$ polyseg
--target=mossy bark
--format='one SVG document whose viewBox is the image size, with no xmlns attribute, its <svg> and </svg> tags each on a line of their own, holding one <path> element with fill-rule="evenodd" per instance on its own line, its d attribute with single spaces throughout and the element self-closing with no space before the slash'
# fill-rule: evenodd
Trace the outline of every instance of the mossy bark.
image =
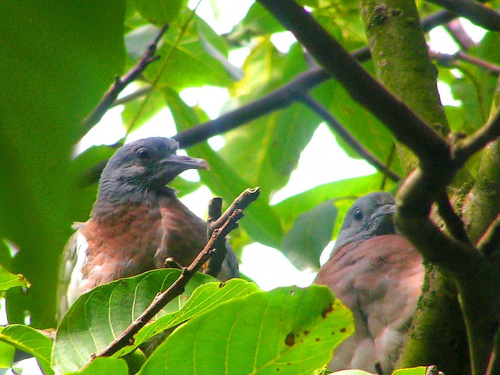
<svg viewBox="0 0 500 375">
<path fill-rule="evenodd" d="M 437 90 L 437 71 L 429 58 L 426 43 L 420 25 L 419 17 L 413 0 L 361 0 L 361 11 L 377 76 L 382 83 L 438 133 L 443 136 L 449 133 L 449 126 Z M 412 328 L 402 351 L 397 367 L 405 367 L 436 364 L 440 370 L 450 374 L 470 374 L 466 333 L 458 301 L 456 289 L 453 281 L 443 275 L 433 267 L 427 266 L 426 271 L 426 280 Z M 399 145 L 399 157 L 407 173 L 416 168 L 418 159 L 407 149 Z"/>
</svg>

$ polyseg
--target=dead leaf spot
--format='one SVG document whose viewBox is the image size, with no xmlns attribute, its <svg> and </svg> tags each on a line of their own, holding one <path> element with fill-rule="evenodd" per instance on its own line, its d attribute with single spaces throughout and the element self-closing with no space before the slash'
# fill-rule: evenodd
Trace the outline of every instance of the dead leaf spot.
<svg viewBox="0 0 500 375">
<path fill-rule="evenodd" d="M 307 335 L 311 332 L 307 330 L 305 332 L 304 330 L 304 335 Z"/>
<path fill-rule="evenodd" d="M 330 304 L 328 308 L 324 310 L 323 309 L 322 316 L 324 318 L 326 318 L 330 312 L 331 313 L 333 310 L 333 304 Z"/>
<path fill-rule="evenodd" d="M 340 331 L 341 333 L 345 333 L 346 332 L 346 328 L 344 327 L 345 328 L 341 328 Z"/>
<path fill-rule="evenodd" d="M 320 338 L 316 338 L 315 341 L 318 342 L 320 341 Z"/>
<path fill-rule="evenodd" d="M 221 288 L 225 287 L 226 284 L 223 282 L 219 284 L 219 288 Z"/>
<path fill-rule="evenodd" d="M 292 331 L 286 336 L 285 343 L 288 346 L 294 346 L 295 344 L 295 336 Z"/>
</svg>

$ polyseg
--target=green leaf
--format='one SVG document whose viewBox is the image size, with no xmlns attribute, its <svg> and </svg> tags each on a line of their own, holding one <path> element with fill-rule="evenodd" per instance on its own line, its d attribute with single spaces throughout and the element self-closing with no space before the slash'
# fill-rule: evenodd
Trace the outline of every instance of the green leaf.
<svg viewBox="0 0 500 375">
<path fill-rule="evenodd" d="M 0 341 L 0 368 L 3 369 L 7 368 L 11 368 L 14 360 L 15 352 L 15 347 L 9 344 Z"/>
<path fill-rule="evenodd" d="M 277 32 L 284 31 L 283 27 L 260 3 L 256 2 L 249 8 L 246 16 L 239 24 L 235 26 L 234 30 L 231 32 L 230 37 L 237 40 L 243 40 L 255 35 L 272 34 Z"/>
<path fill-rule="evenodd" d="M 177 18 L 181 10 L 187 6 L 187 0 L 157 0 L 153 1 L 149 0 L 132 0 L 133 5 L 141 15 L 144 18 L 150 22 L 160 26 L 173 21 Z"/>
<path fill-rule="evenodd" d="M 354 328 L 350 311 L 334 298 L 330 290 L 323 286 L 313 285 L 306 289 L 295 287 L 281 288 L 268 292 L 257 292 L 221 305 L 193 319 L 179 328 L 159 347 L 142 368 L 140 374 L 215 374 L 310 374 L 314 371 L 323 367 L 331 358 L 334 347 L 353 332 Z"/>
<path fill-rule="evenodd" d="M 23 275 L 19 274 L 16 275 L 9 272 L 4 268 L 0 264 L 0 291 L 4 291 L 14 287 L 18 287 L 19 286 L 28 288 L 32 285 L 29 282 Z"/>
<path fill-rule="evenodd" d="M 123 124 L 128 133 L 138 129 L 158 113 L 161 109 L 165 108 L 165 103 L 162 94 L 157 89 L 153 89 L 145 95 L 125 104 L 125 108 L 122 112 L 122 118 Z"/>
<path fill-rule="evenodd" d="M 193 293 L 187 302 L 180 311 L 163 316 L 153 323 L 148 325 L 141 330 L 135 337 L 136 344 L 143 342 L 147 339 L 162 331 L 176 326 L 188 320 L 209 310 L 220 303 L 245 296 L 260 290 L 254 283 L 239 279 L 232 279 L 225 283 L 215 282 L 200 286 Z"/>
<path fill-rule="evenodd" d="M 393 375 L 425 375 L 426 373 L 426 369 L 428 369 L 424 366 L 419 366 L 421 367 L 410 368 L 400 369 L 393 372 Z"/>
<path fill-rule="evenodd" d="M 77 372 L 73 372 L 72 374 L 90 375 L 127 375 L 129 374 L 126 362 L 122 359 L 116 358 L 103 357 L 101 358 L 97 358 L 90 363 L 85 369 Z"/>
<path fill-rule="evenodd" d="M 0 327 L 0 340 L 36 357 L 41 368 L 46 375 L 54 374 L 54 372 L 51 368 L 51 363 L 50 359 L 52 347 L 52 340 L 42 333 L 29 326 L 16 324 Z"/>
<path fill-rule="evenodd" d="M 92 353 L 100 352 L 128 327 L 149 305 L 158 293 L 165 290 L 177 279 L 181 272 L 181 270 L 165 269 L 146 272 L 138 276 L 119 280 L 97 287 L 80 297 L 71 307 L 62 320 L 59 326 L 52 355 L 52 363 L 57 372 L 66 372 L 77 371 L 90 360 Z M 184 293 L 163 308 L 163 313 L 169 313 L 177 311 L 185 304 L 187 299 L 197 287 L 215 279 L 207 275 L 196 274 L 187 285 Z M 133 350 L 139 343 L 129 346 L 121 353 Z"/>
<path fill-rule="evenodd" d="M 333 228 L 337 217 L 338 211 L 331 201 L 326 201 L 315 207 L 311 210 L 301 214 L 296 218 L 292 227 L 284 236 L 283 241 L 282 251 L 296 268 L 301 269 L 312 268 L 317 270 L 320 266 L 319 259 L 322 252 L 327 245 L 331 240 L 333 232 Z"/>
<path fill-rule="evenodd" d="M 205 85 L 224 86 L 230 85 L 231 81 L 229 74 L 220 60 L 213 57 L 213 51 L 208 53 L 200 38 L 199 29 L 203 27 L 203 36 L 205 43 L 209 43 L 213 47 L 223 56 L 227 57 L 227 48 L 223 39 L 212 30 L 205 22 L 195 15 L 191 18 L 191 11 L 185 11 L 176 23 L 172 24 L 163 39 L 163 43 L 157 52 L 161 57 L 158 61 L 148 67 L 144 74 L 148 79 L 153 80 L 160 74 L 159 84 L 171 86 L 179 90 L 186 88 Z M 183 29 L 186 22 L 188 27 Z"/>
<path fill-rule="evenodd" d="M 21 249 L 12 262 L 12 272 L 24 274 L 33 284 L 29 294 L 7 293 L 7 303 L 9 322 L 22 322 L 26 311 L 30 311 L 31 321 L 35 326 L 49 326 L 55 324 L 56 291 L 59 255 L 70 232 L 71 217 L 70 204 L 73 177 L 70 162 L 73 146 L 86 131 L 80 122 L 93 109 L 116 76 L 122 73 L 124 62 L 123 34 L 124 0 L 110 1 L 95 0 L 85 1 L 34 0 L 27 2 L 4 2 L 0 14 L 0 35 L 9 35 L 9 43 L 2 43 L 0 65 L 4 79 L 0 80 L 0 175 L 3 182 L 0 187 L 0 196 L 9 198 L 0 200 L 0 238 L 7 238 Z"/>
<path fill-rule="evenodd" d="M 219 195 L 225 200 L 226 204 L 233 201 L 239 194 L 247 188 L 253 186 L 244 180 L 215 152 L 205 143 L 190 148 L 188 152 L 191 156 L 195 156 L 207 160 L 210 165 L 210 171 L 202 171 L 200 175 L 202 182 L 206 184 L 215 194 Z M 275 247 L 279 247 L 283 234 L 279 218 L 274 211 L 262 197 L 261 197 L 245 210 L 245 216 L 240 222 L 242 226 L 253 239 L 269 246 Z M 198 119 L 194 110 L 185 104 L 176 92 L 170 88 L 164 86 L 163 91 L 166 100 L 179 131 L 190 128 L 198 123 Z"/>
</svg>

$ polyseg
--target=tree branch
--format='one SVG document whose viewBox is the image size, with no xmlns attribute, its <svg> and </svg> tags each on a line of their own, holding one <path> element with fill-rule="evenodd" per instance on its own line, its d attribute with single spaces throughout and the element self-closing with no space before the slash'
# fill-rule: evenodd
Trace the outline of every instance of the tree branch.
<svg viewBox="0 0 500 375">
<path fill-rule="evenodd" d="M 500 214 L 496 219 L 490 226 L 480 240 L 478 244 L 478 248 L 486 258 L 490 259 L 492 258 L 497 258 L 500 250 Z"/>
<path fill-rule="evenodd" d="M 448 230 L 453 237 L 462 242 L 468 245 L 472 246 L 464 227 L 463 223 L 459 216 L 457 215 L 449 201 L 447 194 L 443 191 L 438 197 L 436 202 L 438 206 L 438 212 L 441 217 L 444 221 Z"/>
<path fill-rule="evenodd" d="M 477 152 L 485 147 L 486 145 L 500 136 L 500 108 L 498 108 L 496 112 L 489 120 L 486 124 L 469 137 L 459 140 L 452 146 L 452 157 L 462 165 L 470 157 Z"/>
<path fill-rule="evenodd" d="M 462 51 L 458 51 L 457 53 L 453 54 L 445 54 L 433 51 L 429 51 L 431 58 L 435 60 L 440 64 L 444 66 L 449 66 L 453 62 L 457 60 L 461 60 L 477 66 L 486 70 L 493 75 L 498 75 L 500 72 L 500 66 L 483 60 L 476 57 L 470 55 Z"/>
<path fill-rule="evenodd" d="M 160 57 L 155 55 L 159 41 L 168 28 L 168 23 L 162 27 L 162 28 L 153 42 L 148 47 L 141 58 L 131 70 L 121 78 L 116 77 L 115 82 L 105 94 L 97 106 L 88 117 L 83 120 L 83 124 L 87 131 L 97 124 L 108 110 L 112 107 L 120 92 L 129 84 L 138 78 L 143 72 L 152 62 L 156 61 Z"/>
<path fill-rule="evenodd" d="M 351 96 L 355 100 L 372 113 L 390 129 L 398 140 L 407 146 L 418 155 L 422 163 L 426 164 L 443 158 L 447 159 L 448 149 L 445 141 L 410 109 L 402 102 L 396 98 L 359 65 L 336 40 L 329 35 L 301 6 L 290 0 L 257 0 L 268 10 L 301 42 L 324 68 L 344 86 Z M 401 126 L 402 122 L 406 126 Z"/>
<path fill-rule="evenodd" d="M 156 296 L 154 300 L 146 310 L 118 337 L 106 348 L 93 356 L 92 360 L 99 357 L 106 357 L 112 355 L 128 345 L 135 334 L 149 322 L 165 305 L 184 292 L 185 287 L 189 281 L 193 276 L 212 255 L 213 249 L 224 243 L 227 235 L 238 226 L 238 222 L 243 216 L 243 210 L 235 207 L 246 207 L 258 197 L 259 189 L 248 189 L 236 199 L 241 201 L 235 206 L 236 200 L 223 215 L 224 220 L 216 220 L 220 225 L 215 228 L 212 235 L 204 248 L 190 265 L 184 269 L 179 277 L 168 289 Z"/>
<path fill-rule="evenodd" d="M 393 171 L 362 145 L 357 139 L 353 137 L 337 119 L 327 111 L 328 110 L 316 100 L 307 94 L 303 94 L 297 98 L 301 101 L 317 114 L 324 119 L 331 129 L 345 142 L 354 149 L 357 153 L 378 170 L 386 175 L 394 181 L 398 181 L 402 178 L 398 174 Z"/>
<path fill-rule="evenodd" d="M 491 31 L 500 31 L 500 14 L 494 10 L 483 5 L 476 1 L 470 0 L 426 0 L 458 14 L 463 17 L 468 19 L 477 25 L 482 27 Z"/>
</svg>

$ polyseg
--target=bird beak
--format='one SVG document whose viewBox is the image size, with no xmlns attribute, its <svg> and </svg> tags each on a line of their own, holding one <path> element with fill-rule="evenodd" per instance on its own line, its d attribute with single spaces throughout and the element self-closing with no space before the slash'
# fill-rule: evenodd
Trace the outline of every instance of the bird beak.
<svg viewBox="0 0 500 375">
<path fill-rule="evenodd" d="M 396 208 L 394 204 L 385 204 L 377 209 L 371 216 L 370 222 L 373 229 L 372 229 L 377 235 L 390 234 L 396 233 L 396 229 L 393 222 L 393 216 Z"/>
<path fill-rule="evenodd" d="M 181 173 L 187 170 L 192 169 L 205 170 L 209 169 L 209 164 L 204 159 L 172 154 L 162 160 L 160 164 L 162 166 L 163 174 L 167 181 L 166 183 L 171 181 Z"/>
</svg>

